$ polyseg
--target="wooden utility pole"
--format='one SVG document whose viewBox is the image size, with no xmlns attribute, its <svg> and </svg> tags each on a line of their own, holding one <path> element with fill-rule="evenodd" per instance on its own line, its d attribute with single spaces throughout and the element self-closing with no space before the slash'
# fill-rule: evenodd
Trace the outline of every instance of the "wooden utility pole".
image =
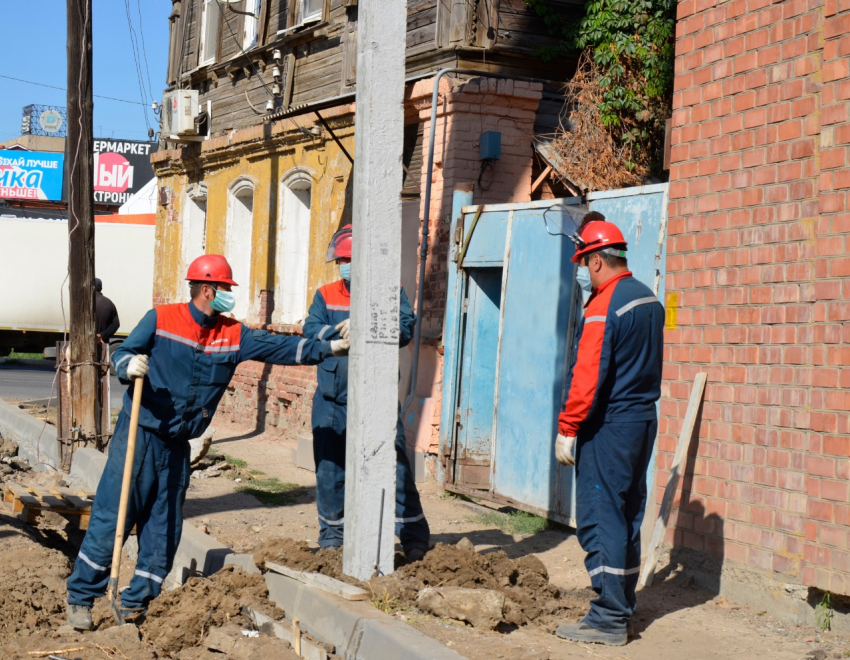
<svg viewBox="0 0 850 660">
<path fill-rule="evenodd" d="M 347 440 L 343 572 L 364 581 L 374 573 L 389 574 L 393 569 L 396 457 L 394 444 L 398 411 L 399 305 L 403 121 L 406 27 L 406 0 L 358 0 L 357 73 L 355 128 L 356 156 L 354 162 L 352 291 Z"/>
<path fill-rule="evenodd" d="M 93 122 L 92 55 L 92 0 L 66 0 L 67 14 L 67 114 L 68 128 L 66 141 L 65 176 L 68 203 L 70 316 L 69 321 L 71 412 L 71 435 L 76 444 L 97 444 L 99 432 L 98 395 L 99 380 L 94 304 L 95 231 L 93 212 Z"/>
</svg>

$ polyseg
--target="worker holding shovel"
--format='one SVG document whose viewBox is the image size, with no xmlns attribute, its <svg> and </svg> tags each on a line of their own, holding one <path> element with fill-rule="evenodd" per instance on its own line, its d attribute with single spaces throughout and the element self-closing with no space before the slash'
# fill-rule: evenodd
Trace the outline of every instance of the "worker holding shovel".
<svg viewBox="0 0 850 660">
<path fill-rule="evenodd" d="M 158 595 L 171 568 L 182 530 L 182 507 L 189 481 L 189 439 L 200 436 L 207 428 L 239 362 L 250 360 L 287 365 L 314 365 L 329 357 L 348 354 L 348 339 L 325 340 L 273 335 L 246 326 L 221 314 L 233 310 L 235 303 L 231 266 L 222 255 L 204 255 L 193 261 L 188 270 L 191 303 L 163 305 L 148 312 L 111 359 L 121 381 L 131 381 L 110 445 L 107 463 L 98 486 L 92 510 L 90 524 L 68 583 L 68 623 L 76 629 L 89 630 L 92 626 L 91 608 L 95 599 L 117 584 L 117 566 L 113 566 L 113 550 L 121 545 L 135 524 L 139 543 L 138 561 L 129 588 L 122 593 L 120 606 L 113 590 L 117 618 L 140 621 L 150 601 Z M 131 428 L 130 403 L 140 387 L 136 428 Z M 124 477 L 128 485 L 126 497 L 120 497 Z M 125 518 L 122 531 L 115 533 L 121 519 Z M 128 466 L 133 472 L 125 477 L 125 458 Z"/>
</svg>

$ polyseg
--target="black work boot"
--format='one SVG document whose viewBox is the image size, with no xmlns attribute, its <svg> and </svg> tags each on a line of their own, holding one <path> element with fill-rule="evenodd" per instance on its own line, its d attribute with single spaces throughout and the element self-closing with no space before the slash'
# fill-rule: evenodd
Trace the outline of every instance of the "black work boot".
<svg viewBox="0 0 850 660">
<path fill-rule="evenodd" d="M 415 546 L 404 550 L 405 557 L 408 563 L 413 563 L 419 561 L 423 559 L 428 550 L 427 548 L 419 546 Z"/>
<path fill-rule="evenodd" d="M 91 607 L 80 605 L 75 605 L 69 603 L 66 610 L 67 622 L 72 628 L 79 630 L 88 631 L 92 629 L 93 625 L 92 618 Z"/>
<path fill-rule="evenodd" d="M 576 623 L 562 624 L 556 629 L 555 634 L 561 638 L 576 642 L 585 643 L 596 643 L 615 646 L 627 645 L 628 635 L 627 631 L 619 632 L 606 632 L 598 630 L 588 625 L 583 621 Z"/>
</svg>

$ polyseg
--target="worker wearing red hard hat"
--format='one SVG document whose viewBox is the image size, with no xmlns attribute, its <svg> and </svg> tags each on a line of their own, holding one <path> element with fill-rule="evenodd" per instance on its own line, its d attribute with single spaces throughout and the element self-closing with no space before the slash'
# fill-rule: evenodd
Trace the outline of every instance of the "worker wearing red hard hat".
<svg viewBox="0 0 850 660">
<path fill-rule="evenodd" d="M 313 447 L 316 470 L 316 500 L 320 527 L 319 544 L 323 549 L 341 547 L 343 540 L 345 481 L 348 372 L 348 357 L 326 359 L 317 368 L 318 387 L 314 396 L 312 412 Z M 304 336 L 320 339 L 338 337 L 347 338 L 349 333 L 352 244 L 352 226 L 347 224 L 334 234 L 328 247 L 327 262 L 337 262 L 341 278 L 320 288 L 316 293 L 303 328 Z M 396 492 L 396 531 L 408 562 L 420 559 L 428 549 L 430 534 L 407 455 L 403 426 L 399 418 L 395 442 L 397 461 Z M 399 313 L 400 323 L 400 347 L 404 347 L 411 341 L 415 324 L 415 316 L 404 290 L 400 289 Z"/>
<path fill-rule="evenodd" d="M 640 529 L 647 498 L 646 475 L 657 429 L 657 402 L 660 396 L 663 343 L 664 308 L 650 289 L 633 277 L 627 266 L 627 243 L 620 229 L 609 221 L 591 219 L 570 237 L 577 245 L 572 261 L 585 270 L 592 287 L 577 334 L 577 349 L 566 383 L 566 401 L 559 416 L 555 455 L 560 464 L 576 466 L 577 538 L 587 554 L 585 562 L 597 598 L 592 601 L 589 613 L 578 623 L 560 625 L 555 634 L 575 642 L 620 645 L 628 642 L 627 627 L 636 605 L 635 592 L 640 564 Z"/>
<path fill-rule="evenodd" d="M 159 594 L 164 580 L 171 568 L 182 530 L 182 508 L 189 479 L 189 440 L 200 436 L 206 430 L 239 362 L 250 360 L 286 365 L 313 365 L 327 358 L 348 354 L 348 339 L 329 340 L 277 335 L 250 328 L 222 313 L 231 311 L 235 305 L 234 286 L 231 267 L 222 255 L 209 254 L 196 258 L 187 269 L 191 302 L 159 306 L 149 311 L 111 358 L 119 379 L 130 384 L 109 448 L 107 463 L 97 489 L 90 524 L 68 583 L 68 623 L 75 628 L 86 630 L 92 628 L 91 609 L 94 600 L 105 593 L 109 576 L 129 427 L 129 415 L 134 387 L 143 386 L 143 391 L 125 537 L 135 524 L 138 534 L 138 558 L 131 584 L 121 595 L 123 614 L 128 620 L 142 618 L 150 601 Z"/>
</svg>

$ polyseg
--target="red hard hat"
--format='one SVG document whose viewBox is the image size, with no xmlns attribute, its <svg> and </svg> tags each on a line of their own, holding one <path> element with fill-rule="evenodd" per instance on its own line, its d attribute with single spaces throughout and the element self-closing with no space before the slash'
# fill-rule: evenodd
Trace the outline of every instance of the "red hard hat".
<svg viewBox="0 0 850 660">
<path fill-rule="evenodd" d="M 621 231 L 615 224 L 605 221 L 592 221 L 585 225 L 573 238 L 577 248 L 575 253 L 571 260 L 574 263 L 579 263 L 583 257 L 591 253 L 608 248 L 618 248 L 622 251 L 626 251 L 627 243 Z"/>
<path fill-rule="evenodd" d="M 232 271 L 231 267 L 224 256 L 216 254 L 205 254 L 193 260 L 188 269 L 186 280 L 203 282 L 204 281 L 223 283 L 229 284 L 237 287 L 237 283 L 232 279 Z"/>
<path fill-rule="evenodd" d="M 351 259 L 352 255 L 352 225 L 350 224 L 344 226 L 335 233 L 330 242 L 328 249 L 326 262 L 334 261 L 342 258 Z"/>
</svg>

